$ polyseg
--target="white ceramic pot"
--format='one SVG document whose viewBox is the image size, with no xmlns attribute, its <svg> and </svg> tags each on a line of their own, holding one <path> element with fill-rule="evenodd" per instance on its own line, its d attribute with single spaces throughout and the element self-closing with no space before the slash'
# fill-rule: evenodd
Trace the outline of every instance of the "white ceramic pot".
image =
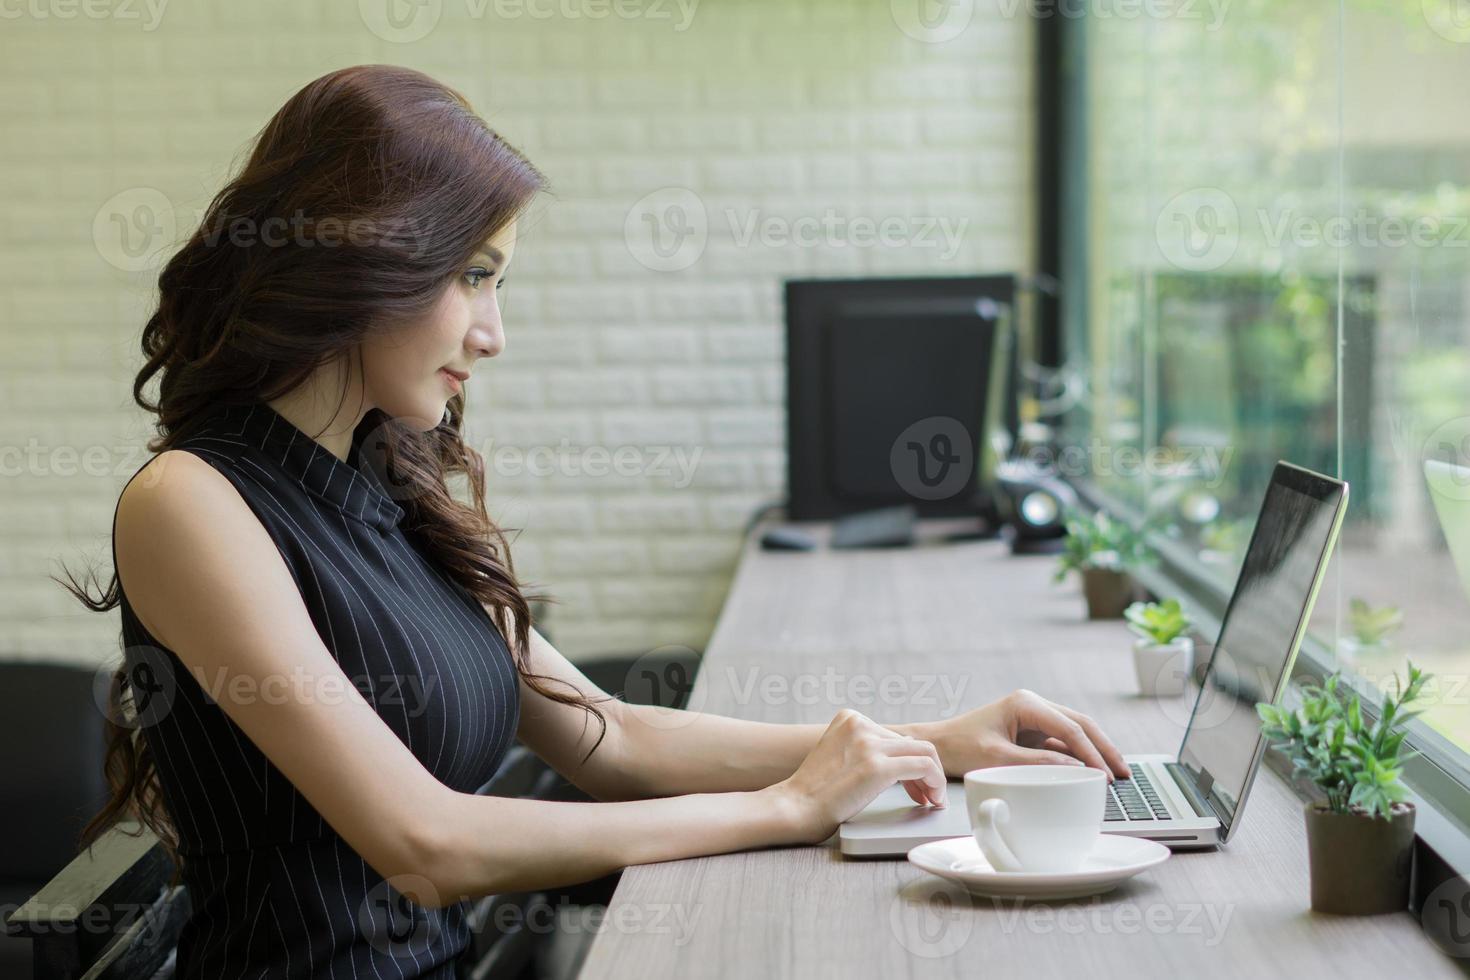
<svg viewBox="0 0 1470 980">
<path fill-rule="evenodd" d="M 1169 644 L 1157 644 L 1142 638 L 1136 641 L 1133 648 L 1134 666 L 1140 693 L 1145 696 L 1179 696 L 1185 693 L 1194 664 L 1194 647 L 1192 638 L 1186 636 L 1177 638 Z"/>
</svg>

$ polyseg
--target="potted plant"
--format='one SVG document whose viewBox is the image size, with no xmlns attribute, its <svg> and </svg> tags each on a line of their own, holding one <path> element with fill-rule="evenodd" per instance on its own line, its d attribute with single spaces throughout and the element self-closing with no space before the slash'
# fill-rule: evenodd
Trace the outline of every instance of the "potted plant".
<svg viewBox="0 0 1470 980">
<path fill-rule="evenodd" d="M 1077 571 L 1081 577 L 1089 615 L 1093 619 L 1118 619 L 1135 596 L 1135 587 L 1128 570 L 1146 562 L 1150 557 L 1141 534 L 1124 522 L 1112 518 L 1099 509 L 1091 516 L 1074 511 L 1069 514 L 1066 523 L 1066 536 L 1055 580 L 1061 582 L 1070 571 Z"/>
<path fill-rule="evenodd" d="M 1246 521 L 1228 519 L 1219 519 L 1203 527 L 1200 532 L 1199 557 L 1201 561 L 1211 564 L 1226 566 L 1238 561 L 1245 548 L 1251 527 Z"/>
<path fill-rule="evenodd" d="M 1192 623 L 1177 599 L 1171 598 L 1161 603 L 1133 602 L 1125 611 L 1128 627 L 1139 637 L 1133 645 L 1134 667 L 1140 691 L 1144 696 L 1176 696 L 1184 694 L 1194 660 L 1194 644 L 1187 632 Z"/>
<path fill-rule="evenodd" d="M 1416 813 L 1401 784 L 1405 722 L 1419 714 L 1405 709 L 1421 697 L 1428 676 L 1409 663 L 1407 686 L 1394 681 L 1394 691 L 1384 696 L 1379 717 L 1370 725 L 1364 720 L 1359 694 L 1339 691 L 1340 675 L 1335 674 L 1319 686 L 1304 687 L 1301 706 L 1294 711 L 1262 702 L 1256 705 L 1266 739 L 1292 759 L 1295 774 L 1305 774 L 1325 797 L 1325 802 L 1309 802 L 1305 809 L 1309 854 L 1312 909 L 1323 912 L 1359 915 L 1400 911 L 1407 907 Z"/>
<path fill-rule="evenodd" d="M 1404 618 L 1401 610 L 1395 606 L 1374 607 L 1362 598 L 1350 599 L 1349 618 L 1350 635 L 1342 638 L 1339 643 L 1339 652 L 1346 660 L 1351 661 L 1362 655 L 1387 652 L 1390 648 L 1389 637 L 1402 627 Z"/>
</svg>

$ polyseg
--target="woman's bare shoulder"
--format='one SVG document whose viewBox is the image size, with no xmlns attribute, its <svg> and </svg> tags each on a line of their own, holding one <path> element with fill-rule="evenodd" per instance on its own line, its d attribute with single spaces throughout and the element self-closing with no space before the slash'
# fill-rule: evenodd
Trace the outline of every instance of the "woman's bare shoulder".
<svg viewBox="0 0 1470 980">
<path fill-rule="evenodd" d="M 119 499 L 113 534 L 118 576 L 136 614 L 161 642 L 166 640 L 153 626 L 164 627 L 177 613 L 173 600 L 188 596 L 194 583 L 227 579 L 248 583 L 280 563 L 280 557 L 264 528 L 229 479 L 207 461 L 185 450 L 168 450 L 146 463 L 128 483 Z"/>
</svg>

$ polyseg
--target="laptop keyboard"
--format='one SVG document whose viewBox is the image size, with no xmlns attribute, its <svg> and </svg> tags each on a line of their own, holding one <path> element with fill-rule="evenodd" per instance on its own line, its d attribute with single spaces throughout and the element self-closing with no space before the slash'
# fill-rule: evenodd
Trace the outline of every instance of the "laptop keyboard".
<svg viewBox="0 0 1470 980">
<path fill-rule="evenodd" d="M 1139 764 L 1130 762 L 1131 779 L 1125 780 L 1116 780 L 1108 786 L 1104 815 L 1104 822 L 1163 820 L 1171 819 L 1167 806 Z"/>
</svg>

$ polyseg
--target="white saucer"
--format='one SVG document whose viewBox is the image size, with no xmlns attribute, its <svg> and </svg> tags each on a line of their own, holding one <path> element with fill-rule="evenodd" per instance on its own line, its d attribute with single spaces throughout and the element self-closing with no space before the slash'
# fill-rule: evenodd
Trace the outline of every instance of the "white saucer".
<svg viewBox="0 0 1470 980">
<path fill-rule="evenodd" d="M 979 848 L 973 836 L 949 838 L 919 845 L 908 852 L 908 860 L 921 869 L 961 884 L 975 895 L 1037 899 L 1059 899 L 1085 897 L 1110 891 L 1129 878 L 1168 859 L 1171 853 L 1165 845 L 1145 839 L 1103 834 L 1079 869 L 1071 872 L 1000 872 L 993 869 Z"/>
</svg>

